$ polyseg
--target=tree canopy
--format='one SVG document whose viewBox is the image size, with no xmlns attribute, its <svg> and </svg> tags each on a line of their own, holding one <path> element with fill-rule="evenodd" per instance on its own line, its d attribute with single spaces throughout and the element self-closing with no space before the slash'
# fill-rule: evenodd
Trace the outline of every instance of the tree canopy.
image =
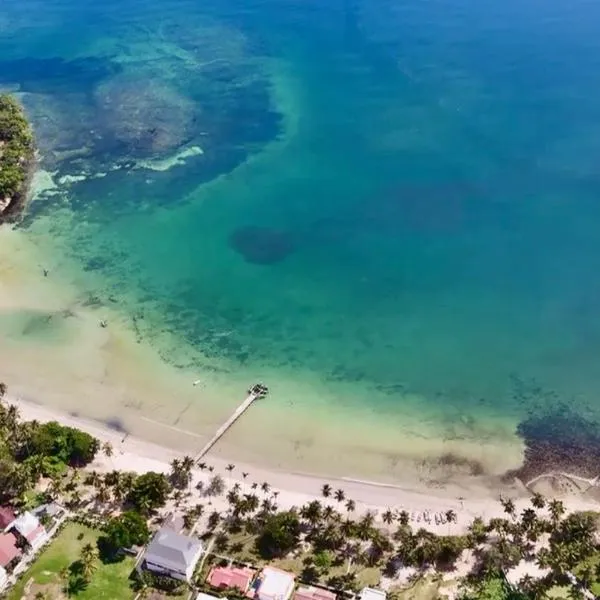
<svg viewBox="0 0 600 600">
<path fill-rule="evenodd" d="M 113 553 L 122 548 L 128 548 L 134 545 L 141 545 L 146 543 L 149 538 L 149 531 L 146 520 L 138 513 L 134 511 L 127 511 L 120 515 L 109 520 L 105 527 L 102 542 L 103 547 Z"/>
<path fill-rule="evenodd" d="M 89 464 L 94 458 L 100 447 L 99 441 L 92 436 L 80 430 L 62 425 L 55 421 L 39 425 L 33 429 L 27 442 L 24 446 L 24 451 L 27 456 L 36 455 L 46 457 L 50 457 L 69 465 L 79 467 Z"/>
<path fill-rule="evenodd" d="M 149 472 L 140 476 L 136 479 L 128 496 L 127 500 L 135 509 L 144 514 L 152 511 L 164 505 L 171 490 L 171 486 L 167 477 L 163 473 Z"/>
<path fill-rule="evenodd" d="M 266 520 L 262 531 L 257 541 L 257 548 L 262 558 L 273 558 L 282 556 L 293 550 L 298 545 L 301 527 L 298 515 L 293 511 L 288 511 L 270 515 Z"/>
<path fill-rule="evenodd" d="M 30 127 L 20 104 L 12 97 L 6 94 L 0 94 L 0 200 L 8 199 L 12 201 L 23 192 L 23 188 L 27 175 L 28 165 L 33 157 L 33 137 Z"/>
</svg>

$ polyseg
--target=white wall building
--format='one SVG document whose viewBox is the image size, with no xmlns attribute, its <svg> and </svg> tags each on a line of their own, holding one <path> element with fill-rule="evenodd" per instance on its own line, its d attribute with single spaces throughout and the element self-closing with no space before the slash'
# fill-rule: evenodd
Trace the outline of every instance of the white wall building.
<svg viewBox="0 0 600 600">
<path fill-rule="evenodd" d="M 295 584 L 295 577 L 293 574 L 273 567 L 267 566 L 262 570 L 259 581 L 259 586 L 257 592 L 257 597 L 261 600 L 289 600 L 294 590 Z"/>
</svg>

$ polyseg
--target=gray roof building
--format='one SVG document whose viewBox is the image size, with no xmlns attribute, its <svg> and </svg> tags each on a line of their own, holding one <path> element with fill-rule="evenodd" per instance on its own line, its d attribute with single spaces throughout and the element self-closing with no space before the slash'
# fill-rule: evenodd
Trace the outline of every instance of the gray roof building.
<svg viewBox="0 0 600 600">
<path fill-rule="evenodd" d="M 189 580 L 203 551 L 202 543 L 197 539 L 178 534 L 168 527 L 164 527 L 157 532 L 148 546 L 144 555 L 144 564 L 147 569 L 179 579 Z"/>
</svg>

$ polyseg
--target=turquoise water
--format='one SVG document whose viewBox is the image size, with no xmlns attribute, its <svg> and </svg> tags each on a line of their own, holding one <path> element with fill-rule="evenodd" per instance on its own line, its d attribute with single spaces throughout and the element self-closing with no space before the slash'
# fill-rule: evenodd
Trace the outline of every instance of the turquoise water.
<svg viewBox="0 0 600 600">
<path fill-rule="evenodd" d="M 250 380 L 266 378 L 276 392 L 278 379 L 308 379 L 324 386 L 343 410 L 364 406 L 387 422 L 414 414 L 443 435 L 494 436 L 488 424 L 503 421 L 500 439 L 531 415 L 549 415 L 564 402 L 593 422 L 600 416 L 598 354 L 600 347 L 600 104 L 600 41 L 596 30 L 600 9 L 590 2 L 519 2 L 340 0 L 325 3 L 310 0 L 110 1 L 93 6 L 61 0 L 9 2 L 0 19 L 0 83 L 20 91 L 36 128 L 46 170 L 86 179 L 62 184 L 58 193 L 36 199 L 22 227 L 33 235 L 52 240 L 84 272 L 81 291 L 135 319 L 138 334 L 178 368 L 209 369 L 216 378 L 243 371 Z M 166 171 L 158 161 L 192 148 L 190 155 Z M 555 392 L 522 394 L 522 385 Z M 318 398 L 302 396 L 307 410 Z"/>
</svg>

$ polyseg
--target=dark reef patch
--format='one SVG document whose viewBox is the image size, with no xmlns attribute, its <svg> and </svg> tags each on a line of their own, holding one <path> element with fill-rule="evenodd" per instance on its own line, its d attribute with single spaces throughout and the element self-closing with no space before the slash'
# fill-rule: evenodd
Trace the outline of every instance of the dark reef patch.
<svg viewBox="0 0 600 600">
<path fill-rule="evenodd" d="M 563 471 L 586 477 L 595 477 L 600 472 L 600 424 L 596 421 L 576 412 L 566 403 L 562 403 L 545 412 L 533 412 L 517 426 L 517 432 L 522 438 L 525 444 L 524 463 L 518 470 L 506 475 L 515 475 L 526 482 L 539 475 L 553 471 Z"/>
<path fill-rule="evenodd" d="M 274 264 L 282 261 L 295 250 L 295 245 L 289 233 L 265 227 L 255 226 L 246 226 L 237 229 L 229 236 L 229 245 L 237 252 L 244 257 L 247 262 L 255 264 L 266 265 Z"/>
</svg>

